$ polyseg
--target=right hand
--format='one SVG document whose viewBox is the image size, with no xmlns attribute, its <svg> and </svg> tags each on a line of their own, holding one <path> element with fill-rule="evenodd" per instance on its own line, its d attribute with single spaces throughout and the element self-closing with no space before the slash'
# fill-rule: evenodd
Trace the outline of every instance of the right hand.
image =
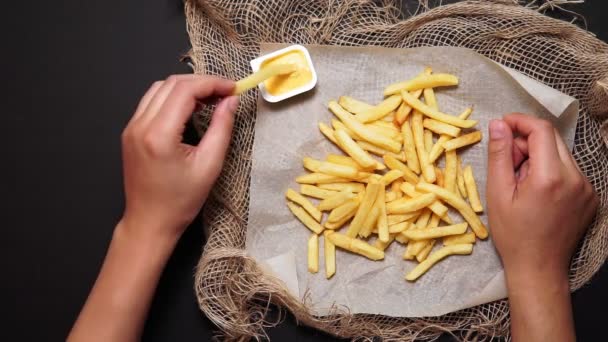
<svg viewBox="0 0 608 342">
<path fill-rule="evenodd" d="M 593 218 L 599 201 L 590 183 L 581 173 L 577 165 L 557 131 L 549 122 L 521 114 L 511 114 L 505 116 L 503 120 L 493 120 L 490 124 L 490 135 L 488 165 L 487 199 L 489 223 L 493 240 L 502 260 L 508 278 L 516 276 L 531 277 L 551 271 L 551 278 L 567 281 L 570 261 L 580 239 Z"/>
</svg>

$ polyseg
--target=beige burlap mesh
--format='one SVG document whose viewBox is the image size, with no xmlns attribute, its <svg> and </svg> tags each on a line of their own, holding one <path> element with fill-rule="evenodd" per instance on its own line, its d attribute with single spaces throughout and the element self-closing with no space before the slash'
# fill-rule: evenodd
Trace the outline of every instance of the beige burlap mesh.
<svg viewBox="0 0 608 342">
<path fill-rule="evenodd" d="M 372 45 L 388 47 L 453 46 L 469 48 L 580 100 L 581 106 L 573 154 L 601 197 L 601 208 L 572 262 L 570 279 L 573 290 L 588 282 L 603 263 L 608 252 L 608 151 L 600 135 L 601 118 L 608 110 L 608 46 L 585 31 L 569 23 L 553 19 L 509 1 L 468 1 L 434 8 L 404 21 L 392 3 L 364 0 L 187 0 L 185 7 L 192 48 L 190 55 L 196 73 L 215 74 L 238 80 L 250 72 L 249 61 L 258 55 L 260 42 L 341 45 Z M 196 272 L 195 287 L 201 309 L 223 332 L 228 339 L 244 339 L 264 336 L 263 328 L 274 324 L 265 315 L 271 303 L 291 311 L 299 322 L 341 337 L 360 339 L 382 338 L 387 340 L 433 339 L 446 331 L 463 340 L 485 340 L 494 337 L 508 337 L 509 315 L 507 300 L 503 300 L 433 318 L 397 318 L 375 315 L 349 314 L 347 308 L 336 307 L 334 316 L 312 317 L 300 299 L 291 297 L 279 281 L 263 274 L 257 264 L 244 252 L 246 222 L 248 213 L 249 187 L 257 92 L 251 91 L 241 97 L 231 149 L 225 163 L 225 168 L 204 211 L 205 226 L 209 231 L 208 240 Z M 196 127 L 202 135 L 207 125 L 208 112 L 195 115 Z"/>
</svg>

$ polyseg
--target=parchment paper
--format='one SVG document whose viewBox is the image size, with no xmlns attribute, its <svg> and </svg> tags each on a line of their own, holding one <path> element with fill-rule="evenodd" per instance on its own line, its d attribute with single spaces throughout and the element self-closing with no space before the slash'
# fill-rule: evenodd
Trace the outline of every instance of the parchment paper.
<svg viewBox="0 0 608 342">
<path fill-rule="evenodd" d="M 491 240 L 478 241 L 471 256 L 452 256 L 435 265 L 429 272 L 412 284 L 403 278 L 417 263 L 401 259 L 405 247 L 395 242 L 386 250 L 385 260 L 376 262 L 338 249 L 337 256 L 337 271 L 331 280 L 325 279 L 321 242 L 320 268 L 317 274 L 307 272 L 307 240 L 311 234 L 290 212 L 285 203 L 284 193 L 288 187 L 298 190 L 300 186 L 293 180 L 304 172 L 301 159 L 306 156 L 321 159 L 329 153 L 339 152 L 318 130 L 318 121 L 329 124 L 333 114 L 327 109 L 327 102 L 345 94 L 374 104 L 382 100 L 382 91 L 386 85 L 416 76 L 427 66 L 431 66 L 434 72 L 456 74 L 460 80 L 459 87 L 439 88 L 436 92 L 440 110 L 456 115 L 468 106 L 474 106 L 472 118 L 480 121 L 477 127 L 484 135 L 482 142 L 461 152 L 463 165 L 472 164 L 478 184 L 481 198 L 485 206 L 486 162 L 489 120 L 510 112 L 530 113 L 550 120 L 558 127 L 568 146 L 572 147 L 579 104 L 572 98 L 525 76 L 502 66 L 470 50 L 452 47 L 403 49 L 308 46 L 318 77 L 318 84 L 312 91 L 280 103 L 272 104 L 259 100 L 252 165 L 250 209 L 246 243 L 247 251 L 267 267 L 268 271 L 282 279 L 293 294 L 302 297 L 307 290 L 316 315 L 325 315 L 333 304 L 347 306 L 351 312 L 406 317 L 435 316 L 507 297 L 503 270 Z M 262 45 L 262 54 L 284 47 L 278 44 Z M 453 210 L 450 215 L 457 223 L 464 220 Z M 482 220 L 487 224 L 487 216 L 483 215 Z"/>
</svg>

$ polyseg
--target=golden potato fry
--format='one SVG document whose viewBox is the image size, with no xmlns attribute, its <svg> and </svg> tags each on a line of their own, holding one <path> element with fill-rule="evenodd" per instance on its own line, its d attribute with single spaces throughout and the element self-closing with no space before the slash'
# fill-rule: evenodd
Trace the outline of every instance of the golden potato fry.
<svg viewBox="0 0 608 342">
<path fill-rule="evenodd" d="M 365 183 L 379 183 L 382 177 L 383 176 L 381 176 L 377 174 L 373 174 L 362 172 L 360 172 L 359 177 L 356 181 L 358 182 Z"/>
<path fill-rule="evenodd" d="M 377 133 L 391 138 L 399 142 L 403 142 L 403 138 L 400 133 L 401 132 L 391 129 L 378 125 L 379 121 L 375 121 L 375 122 L 368 124 L 364 125 L 371 130 L 376 132 Z"/>
<path fill-rule="evenodd" d="M 359 233 L 365 220 L 373 206 L 374 203 L 377 197 L 378 191 L 382 190 L 381 189 L 381 185 L 374 183 L 369 183 L 366 188 L 366 190 L 363 199 L 360 204 L 351 224 L 347 231 L 346 235 L 353 238 Z"/>
<path fill-rule="evenodd" d="M 466 233 L 458 235 L 448 236 L 443 238 L 443 245 L 445 246 L 449 245 L 462 244 L 474 244 L 476 241 L 476 237 L 475 233 L 471 232 L 467 233 Z"/>
<path fill-rule="evenodd" d="M 430 240 L 425 246 L 416 256 L 416 260 L 419 262 L 426 260 L 426 259 L 430 253 L 436 242 L 436 240 Z"/>
<path fill-rule="evenodd" d="M 448 135 L 441 135 L 433 147 L 429 155 L 429 160 L 432 164 L 433 163 L 438 159 L 443 151 L 444 151 L 443 144 L 444 143 L 451 139 L 452 139 L 452 137 Z M 461 119 L 467 119 L 472 112 L 472 108 L 466 108 L 458 117 Z"/>
<path fill-rule="evenodd" d="M 406 244 L 410 241 L 407 238 L 400 233 L 396 234 L 395 235 L 395 240 L 402 244 Z M 411 228 L 411 225 L 410 226 Z"/>
<path fill-rule="evenodd" d="M 335 131 L 342 129 L 343 130 L 354 140 L 362 140 L 362 138 L 343 124 L 340 120 L 336 119 L 331 119 L 332 124 L 332 128 L 333 127 Z"/>
<path fill-rule="evenodd" d="M 345 178 L 333 176 L 328 175 L 320 173 L 311 173 L 309 174 L 303 175 L 296 178 L 296 182 L 302 184 L 322 184 L 342 182 L 349 182 L 353 180 Z"/>
<path fill-rule="evenodd" d="M 424 129 L 424 136 L 423 134 L 424 140 L 424 144 L 427 155 L 428 157 L 428 152 L 429 154 L 431 150 L 433 145 L 433 135 L 431 131 Z"/>
<path fill-rule="evenodd" d="M 403 231 L 408 229 L 411 223 L 409 221 L 406 221 L 392 225 L 389 225 L 388 228 L 388 232 L 392 234 L 397 233 L 403 232 Z"/>
<path fill-rule="evenodd" d="M 368 111 L 374 108 L 374 106 L 365 102 L 361 101 L 349 96 L 342 96 L 338 99 L 338 103 L 345 109 L 349 112 L 354 114 L 358 114 L 363 112 Z"/>
<path fill-rule="evenodd" d="M 413 134 L 412 129 L 408 121 L 404 121 L 401 130 L 404 140 L 404 150 L 406 157 L 407 166 L 414 172 L 419 175 L 421 171 L 420 167 L 419 158 L 416 151 L 416 147 Z"/>
<path fill-rule="evenodd" d="M 354 182 L 348 182 L 346 183 L 335 183 L 319 184 L 319 188 L 328 190 L 337 191 L 341 191 L 346 190 L 354 193 L 358 193 L 361 192 L 365 190 L 365 186 L 363 184 Z"/>
<path fill-rule="evenodd" d="M 397 193 L 400 197 L 402 196 L 402 192 L 400 188 L 402 183 L 406 180 L 402 179 L 398 179 L 391 183 L 391 191 Z"/>
<path fill-rule="evenodd" d="M 391 202 L 387 204 L 387 213 L 392 214 L 402 214 L 416 211 L 426 207 L 435 201 L 438 198 L 435 196 L 427 196 L 430 194 L 426 194 L 410 199 L 402 199 Z"/>
<path fill-rule="evenodd" d="M 333 232 L 327 235 L 328 239 L 336 246 L 349 251 L 363 256 L 369 259 L 374 260 L 380 260 L 384 259 L 384 251 L 374 247 L 361 240 L 353 238 L 343 234 Z"/>
<path fill-rule="evenodd" d="M 400 178 L 404 177 L 404 175 L 403 171 L 396 169 L 392 169 L 384 175 L 382 177 L 380 181 L 381 184 L 384 184 L 384 186 L 389 186 L 393 182 L 399 179 Z"/>
<path fill-rule="evenodd" d="M 319 188 L 319 187 L 313 185 L 305 184 L 301 184 L 300 189 L 300 193 L 307 196 L 319 199 L 324 199 L 332 196 L 338 193 L 339 192 Z"/>
<path fill-rule="evenodd" d="M 423 121 L 423 127 L 435 133 L 440 134 L 444 134 L 453 137 L 457 137 L 460 133 L 461 129 L 459 128 L 433 119 L 425 118 Z M 429 152 L 429 154 L 432 150 L 432 147 Z"/>
<path fill-rule="evenodd" d="M 421 213 L 421 211 L 416 211 L 409 213 L 405 214 L 401 214 L 387 215 L 387 218 L 389 226 L 404 222 L 404 221 L 413 220 L 417 219 L 418 217 Z"/>
<path fill-rule="evenodd" d="M 311 216 L 302 208 L 290 202 L 287 202 L 288 207 L 293 214 L 309 229 L 315 233 L 318 234 L 322 233 L 323 227 Z"/>
<path fill-rule="evenodd" d="M 286 198 L 291 201 L 301 206 L 305 210 L 318 222 L 320 222 L 322 217 L 322 213 L 306 198 L 295 191 L 289 188 L 286 193 Z"/>
<path fill-rule="evenodd" d="M 462 128 L 471 128 L 477 124 L 477 120 L 464 120 L 457 117 L 446 114 L 439 111 L 428 106 L 407 92 L 401 92 L 404 102 L 405 102 L 414 109 L 433 119 L 456 126 Z"/>
<path fill-rule="evenodd" d="M 412 128 L 414 143 L 419 160 L 419 162 L 422 174 L 425 180 L 430 183 L 434 183 L 436 179 L 436 174 L 435 174 L 433 165 L 428 161 L 428 155 L 426 151 L 424 140 L 424 130 L 422 124 L 422 115 L 419 111 L 414 111 L 412 115 Z"/>
<path fill-rule="evenodd" d="M 439 201 L 437 200 L 427 207 L 434 213 L 442 218 L 442 219 L 447 216 L 448 208 Z M 422 193 L 416 191 L 414 186 L 410 183 L 404 182 L 401 187 L 402 191 L 410 197 L 414 198 L 420 196 Z M 444 220 L 450 220 L 448 218 Z M 450 222 L 445 221 L 449 224 Z"/>
<path fill-rule="evenodd" d="M 473 211 L 478 212 L 483 212 L 483 208 L 474 178 L 472 169 L 469 164 L 463 171 L 463 176 L 468 196 L 469 202 Z"/>
<path fill-rule="evenodd" d="M 337 230 L 343 227 L 349 220 L 353 218 L 356 212 L 357 207 L 355 207 L 352 211 L 346 214 L 343 218 L 338 221 L 333 222 L 329 221 L 325 222 L 324 225 L 325 228 L 331 230 Z"/>
<path fill-rule="evenodd" d="M 467 255 L 472 253 L 473 244 L 460 244 L 458 245 L 445 246 L 433 253 L 425 260 L 419 264 L 411 271 L 406 275 L 405 279 L 409 281 L 414 281 L 426 272 L 435 264 L 446 257 L 450 255 Z"/>
<path fill-rule="evenodd" d="M 337 144 L 337 142 L 334 136 L 334 130 L 323 123 L 321 122 L 319 122 L 318 126 L 320 131 L 326 138 L 332 142 L 332 143 Z"/>
<path fill-rule="evenodd" d="M 460 194 L 463 198 L 467 198 L 468 194 L 467 193 L 465 184 L 464 179 L 462 167 L 461 160 L 460 156 L 457 156 L 457 183 Z"/>
<path fill-rule="evenodd" d="M 378 239 L 375 241 L 373 246 L 378 249 L 384 251 L 386 250 L 395 239 L 395 234 L 391 234 L 390 233 L 388 242 L 382 242 L 382 241 Z"/>
<path fill-rule="evenodd" d="M 308 241 L 308 270 L 311 273 L 317 273 L 319 266 L 319 238 L 317 234 L 312 234 Z"/>
<path fill-rule="evenodd" d="M 405 231 L 402 235 L 405 235 L 408 239 L 417 241 L 422 240 L 426 240 L 438 238 L 447 236 L 463 234 L 466 232 L 468 225 L 465 221 L 465 223 L 455 224 L 455 225 L 433 228 L 418 229 Z"/>
<path fill-rule="evenodd" d="M 303 165 L 306 170 L 313 172 L 319 172 L 318 170 L 320 166 L 321 162 L 312 158 L 306 157 L 304 158 L 303 159 Z"/>
<path fill-rule="evenodd" d="M 380 213 L 380 207 L 374 204 L 374 205 L 365 219 L 359 232 L 359 236 L 365 238 L 369 237 L 370 234 L 374 232 L 374 230 L 377 235 L 377 223 Z"/>
<path fill-rule="evenodd" d="M 434 168 L 436 176 L 436 184 L 441 187 L 444 187 L 444 177 L 443 173 L 439 167 L 434 166 Z"/>
<path fill-rule="evenodd" d="M 394 123 L 385 121 L 375 121 L 370 124 L 372 125 L 382 127 L 391 131 L 395 133 L 400 133 L 399 125 L 399 127 L 394 125 Z"/>
<path fill-rule="evenodd" d="M 332 223 L 337 223 L 349 218 L 353 217 L 362 199 L 361 192 L 358 196 L 335 208 L 331 211 L 327 218 L 327 222 Z"/>
<path fill-rule="evenodd" d="M 351 199 L 355 198 L 356 196 L 355 194 L 347 190 L 343 190 L 330 197 L 323 199 L 318 205 L 318 209 L 322 211 L 328 211 L 338 207 L 344 204 Z"/>
<path fill-rule="evenodd" d="M 417 175 L 404 164 L 396 158 L 390 155 L 385 155 L 383 158 L 386 165 L 389 169 L 401 171 L 404 179 L 410 182 L 417 183 L 419 179 Z"/>
<path fill-rule="evenodd" d="M 421 214 L 417 219 L 415 223 L 416 229 L 424 229 L 427 227 L 430 220 L 432 216 L 432 212 L 428 209 L 424 209 Z"/>
<path fill-rule="evenodd" d="M 330 279 L 334 275 L 336 271 L 336 267 L 335 246 L 327 237 L 332 231 L 324 231 L 324 255 L 325 265 L 326 279 Z"/>
<path fill-rule="evenodd" d="M 437 74 L 429 75 L 425 73 L 410 80 L 392 84 L 385 88 L 384 92 L 384 96 L 388 96 L 393 94 L 397 94 L 403 91 L 413 91 L 428 88 L 432 88 L 444 86 L 453 86 L 458 84 L 458 79 L 456 76 L 448 74 Z"/>
<path fill-rule="evenodd" d="M 379 104 L 371 109 L 367 110 L 356 115 L 355 118 L 361 122 L 366 123 L 381 119 L 388 114 L 398 108 L 402 101 L 400 94 L 396 94 L 386 98 Z"/>
<path fill-rule="evenodd" d="M 401 149 L 401 144 L 388 137 L 378 134 L 367 127 L 356 119 L 349 113 L 342 108 L 336 101 L 330 101 L 329 108 L 348 128 L 365 140 L 391 152 L 398 153 Z"/>
<path fill-rule="evenodd" d="M 443 148 L 447 151 L 453 150 L 479 142 L 482 138 L 482 135 L 480 131 L 475 131 L 450 140 L 444 143 L 443 144 Z"/>
<path fill-rule="evenodd" d="M 394 123 L 399 126 L 401 126 L 407 119 L 409 115 L 412 111 L 412 107 L 411 107 L 404 102 L 402 102 L 395 115 L 395 118 Z M 415 97 L 415 98 L 419 98 L 424 90 L 420 89 L 415 91 L 411 92 L 411 95 Z"/>
<path fill-rule="evenodd" d="M 365 168 L 355 161 L 352 157 L 332 154 L 331 154 L 326 157 L 326 160 L 329 162 L 350 166 L 357 168 L 363 171 L 368 171 L 372 170 L 372 168 Z M 376 160 L 376 164 L 373 169 L 378 170 L 385 170 L 386 166 L 380 162 Z"/>
<path fill-rule="evenodd" d="M 446 202 L 460 212 L 460 213 L 469 224 L 477 236 L 481 239 L 487 238 L 489 232 L 470 206 L 462 199 L 458 197 L 451 192 L 432 184 L 424 183 L 417 183 L 416 189 L 428 193 L 433 193 L 435 194 Z"/>
<path fill-rule="evenodd" d="M 387 215 L 385 197 L 385 192 L 383 188 L 378 192 L 378 196 L 375 204 L 379 207 L 379 212 L 377 221 L 378 235 L 379 240 L 385 243 L 389 241 L 389 228 L 387 219 Z"/>
<path fill-rule="evenodd" d="M 458 163 L 456 151 L 447 151 L 445 157 L 444 188 L 452 192 L 457 195 L 456 189 L 457 175 L 458 167 Z"/>
<path fill-rule="evenodd" d="M 366 169 L 373 167 L 377 164 L 377 161 L 374 159 L 365 151 L 343 130 L 340 129 L 335 132 L 335 136 L 339 146 L 343 151 L 354 159 L 361 167 Z"/>
<path fill-rule="evenodd" d="M 297 65 L 290 63 L 285 63 L 283 64 L 272 64 L 262 68 L 256 72 L 236 82 L 235 87 L 233 91 L 233 95 L 239 95 L 248 90 L 257 87 L 257 85 L 272 77 L 279 75 L 283 75 L 291 73 L 297 70 Z"/>
<path fill-rule="evenodd" d="M 359 171 L 358 169 L 351 166 L 342 165 L 329 162 L 321 161 L 316 160 L 312 158 L 307 157 L 303 159 L 304 167 L 312 172 L 316 172 L 334 176 L 339 177 L 353 179 L 358 177 Z"/>
<path fill-rule="evenodd" d="M 385 198 L 385 202 L 388 203 L 398 199 L 401 198 L 398 194 L 392 191 L 392 190 L 387 192 L 386 193 Z"/>
</svg>

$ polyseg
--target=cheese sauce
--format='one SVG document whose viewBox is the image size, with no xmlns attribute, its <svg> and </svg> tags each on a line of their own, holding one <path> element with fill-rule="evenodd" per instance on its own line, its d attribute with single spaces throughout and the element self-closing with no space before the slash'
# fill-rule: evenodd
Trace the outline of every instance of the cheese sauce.
<svg viewBox="0 0 608 342">
<path fill-rule="evenodd" d="M 301 51 L 295 49 L 294 51 L 290 51 L 263 62 L 261 68 L 274 64 L 291 63 L 297 65 L 297 70 L 292 73 L 284 75 L 280 75 L 270 78 L 264 82 L 267 92 L 275 96 L 280 95 L 301 87 L 309 83 L 313 79 L 313 75 L 308 64 L 305 54 Z"/>
</svg>

